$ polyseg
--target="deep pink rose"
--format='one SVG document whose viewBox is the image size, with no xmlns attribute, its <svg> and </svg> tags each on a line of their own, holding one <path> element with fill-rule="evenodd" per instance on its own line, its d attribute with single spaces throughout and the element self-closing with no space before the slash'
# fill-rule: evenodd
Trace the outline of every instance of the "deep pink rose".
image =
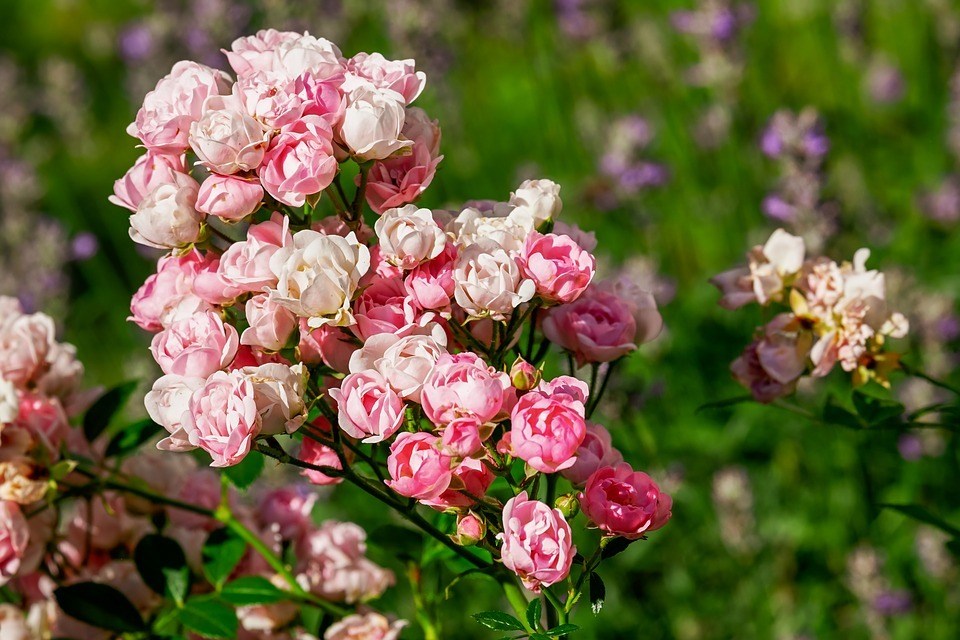
<svg viewBox="0 0 960 640">
<path fill-rule="evenodd" d="M 437 499 L 450 486 L 452 479 L 452 459 L 440 451 L 436 436 L 423 432 L 414 433 L 402 432 L 391 446 L 387 464 L 391 480 L 387 480 L 386 484 L 400 495 L 425 501 Z"/>
<path fill-rule="evenodd" d="M 203 255 L 195 249 L 180 256 L 171 255 L 165 256 L 158 261 L 157 273 L 150 276 L 134 295 L 131 301 L 131 315 L 129 319 L 145 330 L 157 332 L 179 320 L 186 318 L 200 312 L 212 309 L 211 305 L 194 292 L 193 284 L 199 273 L 203 271 L 207 263 Z"/>
<path fill-rule="evenodd" d="M 353 304 L 353 310 L 356 323 L 349 327 L 358 338 L 365 340 L 375 335 L 384 333 L 397 334 L 416 321 L 417 316 L 413 301 L 406 293 L 402 280 L 398 279 L 377 278 L 368 286 L 363 291 Z"/>
<path fill-rule="evenodd" d="M 543 334 L 552 342 L 573 353 L 580 367 L 586 363 L 611 362 L 636 349 L 637 324 L 629 306 L 617 296 L 593 287 L 574 302 L 551 309 L 543 322 Z"/>
<path fill-rule="evenodd" d="M 439 358 L 432 372 L 427 378 L 421 392 L 421 401 L 425 414 L 435 425 L 446 425 L 458 418 L 473 415 L 481 424 L 492 420 L 499 412 L 503 403 L 503 386 L 497 373 L 475 354 L 466 352 L 455 355 L 444 355 Z"/>
<path fill-rule="evenodd" d="M 623 461 L 622 454 L 613 447 L 610 433 L 602 426 L 595 423 L 587 423 L 587 429 L 585 439 L 576 452 L 576 461 L 574 465 L 562 471 L 561 474 L 573 484 L 579 486 L 585 484 L 590 475 L 600 468 L 613 466 Z"/>
<path fill-rule="evenodd" d="M 339 424 L 345 433 L 366 443 L 380 442 L 392 436 L 403 424 L 405 407 L 404 402 L 379 373 L 373 370 L 364 372 L 350 374 L 344 378 L 339 389 L 330 389 L 329 394 L 337 404 Z"/>
<path fill-rule="evenodd" d="M 546 473 L 553 473 L 571 467 L 576 461 L 576 452 L 586 436 L 586 427 L 582 402 L 578 402 L 563 394 L 551 397 L 533 390 L 520 397 L 511 414 L 510 441 L 513 455 L 527 462 L 530 467 Z"/>
<path fill-rule="evenodd" d="M 453 265 L 457 257 L 456 245 L 452 243 L 447 243 L 443 251 L 435 258 L 419 265 L 409 272 L 404 282 L 405 287 L 408 294 L 420 308 L 439 311 L 448 310 L 450 306 L 450 301 L 454 293 Z"/>
<path fill-rule="evenodd" d="M 297 207 L 304 205 L 307 196 L 317 194 L 329 186 L 337 170 L 337 160 L 333 157 L 332 132 L 329 123 L 317 116 L 307 116 L 293 124 L 273 139 L 258 173 L 265 189 L 280 202 Z"/>
<path fill-rule="evenodd" d="M 107 199 L 112 203 L 135 212 L 146 195 L 162 184 L 175 183 L 179 180 L 177 174 L 182 174 L 186 172 L 183 155 L 169 154 L 148 151 L 137 160 L 132 168 L 120 179 L 114 183 L 114 194 Z"/>
<path fill-rule="evenodd" d="M 465 458 L 452 471 L 453 476 L 448 489 L 442 493 L 435 499 L 420 501 L 424 504 L 440 510 L 451 508 L 462 508 L 471 506 L 484 496 L 496 477 L 494 473 L 480 460 L 472 458 Z"/>
<path fill-rule="evenodd" d="M 191 445 L 201 448 L 210 454 L 213 460 L 211 466 L 216 467 L 232 466 L 238 463 L 249 453 L 254 439 L 260 431 L 261 419 L 255 399 L 254 384 L 240 371 L 229 372 L 218 371 L 207 379 L 205 385 L 193 394 L 182 426 Z"/>
<path fill-rule="evenodd" d="M 212 173 L 201 185 L 196 206 L 197 211 L 229 221 L 238 221 L 255 212 L 260 206 L 264 196 L 264 191 L 259 181 L 233 176 L 223 176 Z"/>
<path fill-rule="evenodd" d="M 568 577 L 576 549 L 573 545 L 571 529 L 560 511 L 538 501 L 529 499 L 526 490 L 505 503 L 503 514 L 503 532 L 496 537 L 502 541 L 501 556 L 504 565 L 519 576 L 525 587 L 537 593 L 545 586 L 550 586 Z"/>
<path fill-rule="evenodd" d="M 636 539 L 648 532 L 662 527 L 671 517 L 672 500 L 669 495 L 661 492 L 657 484 L 646 473 L 634 471 L 626 462 L 610 467 L 603 467 L 594 472 L 587 481 L 583 491 L 579 496 L 582 509 L 586 516 L 603 531 L 609 534 L 622 536 L 628 539 Z"/>
<path fill-rule="evenodd" d="M 20 569 L 22 560 L 29 543 L 29 531 L 27 522 L 16 503 L 11 501 L 0 501 L 0 586 L 5 585 Z"/>
<path fill-rule="evenodd" d="M 595 259 L 590 253 L 584 250 L 568 236 L 551 234 L 544 235 L 533 231 L 528 235 L 518 260 L 523 275 L 533 281 L 539 296 L 550 302 L 569 303 L 575 300 L 586 290 L 595 273 Z"/>
<path fill-rule="evenodd" d="M 196 275 L 192 285 L 193 293 L 208 303 L 215 306 L 223 306 L 231 304 L 245 291 L 241 288 L 236 286 L 221 275 L 219 269 L 222 256 L 212 251 L 208 251 L 198 265 Z"/>
<path fill-rule="evenodd" d="M 315 466 L 328 467 L 338 470 L 342 469 L 342 463 L 336 451 L 328 446 L 324 445 L 309 437 L 304 437 L 298 457 L 302 460 Z M 321 486 L 338 484 L 342 482 L 344 478 L 337 476 L 329 476 L 319 471 L 311 469 L 302 469 L 301 474 L 312 484 Z M 330 423 L 323 418 L 319 418 L 312 423 L 325 433 L 329 433 L 331 429 Z"/>
<path fill-rule="evenodd" d="M 185 376 L 206 377 L 219 370 L 226 368 L 233 360 L 239 344 L 239 337 L 233 325 L 225 324 L 217 313 L 208 310 L 176 322 L 153 338 L 150 349 L 155 359 L 165 373 Z"/>
<path fill-rule="evenodd" d="M 249 326 L 240 337 L 240 344 L 257 347 L 270 351 L 278 351 L 284 348 L 298 324 L 295 316 L 287 309 L 271 301 L 265 293 L 249 298 L 245 306 L 245 315 Z"/>
</svg>

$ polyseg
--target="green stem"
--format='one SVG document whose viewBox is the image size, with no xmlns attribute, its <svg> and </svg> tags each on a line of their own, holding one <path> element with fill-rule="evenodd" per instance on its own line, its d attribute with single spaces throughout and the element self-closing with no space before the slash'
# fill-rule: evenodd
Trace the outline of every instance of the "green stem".
<svg viewBox="0 0 960 640">
<path fill-rule="evenodd" d="M 517 618 L 529 633 L 535 633 L 535 630 L 530 627 L 526 619 L 526 611 L 528 604 L 522 590 L 516 583 L 512 577 L 508 578 L 504 577 L 501 581 L 501 586 L 509 604 L 514 611 Z"/>
<path fill-rule="evenodd" d="M 591 385 L 591 398 L 586 413 L 586 417 L 590 418 L 598 406 L 607 388 L 609 382 L 612 377 L 614 369 L 620 360 L 615 360 L 609 363 L 606 371 L 598 389 Z"/>
<path fill-rule="evenodd" d="M 351 207 L 352 214 L 351 219 L 355 222 L 359 221 L 361 217 L 362 207 L 367 186 L 369 172 L 373 164 L 372 160 L 367 162 L 359 163 L 360 175 L 360 182 L 356 191 L 354 197 Z"/>
<path fill-rule="evenodd" d="M 564 603 L 560 601 L 559 597 L 548 587 L 542 587 L 542 593 L 551 606 L 547 608 L 547 617 L 549 629 L 554 627 L 567 622 L 567 612 Z"/>
</svg>

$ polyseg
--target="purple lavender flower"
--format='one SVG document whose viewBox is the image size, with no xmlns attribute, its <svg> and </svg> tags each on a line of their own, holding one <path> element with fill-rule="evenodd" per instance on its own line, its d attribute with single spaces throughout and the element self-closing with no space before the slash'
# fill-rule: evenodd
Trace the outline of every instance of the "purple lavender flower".
<svg viewBox="0 0 960 640">
<path fill-rule="evenodd" d="M 904 590 L 894 589 L 890 589 L 877 595 L 873 603 L 874 608 L 880 615 L 887 616 L 892 616 L 901 615 L 909 612 L 912 608 L 912 598 L 910 593 Z"/>
<path fill-rule="evenodd" d="M 132 23 L 119 34 L 119 51 L 123 59 L 129 62 L 135 62 L 146 59 L 152 55 L 155 47 L 155 39 L 150 29 L 142 23 Z"/>
</svg>

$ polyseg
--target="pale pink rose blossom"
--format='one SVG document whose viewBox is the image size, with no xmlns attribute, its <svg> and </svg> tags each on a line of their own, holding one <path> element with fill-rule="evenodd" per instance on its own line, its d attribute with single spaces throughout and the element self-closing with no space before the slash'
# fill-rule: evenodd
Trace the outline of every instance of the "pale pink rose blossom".
<svg viewBox="0 0 960 640">
<path fill-rule="evenodd" d="M 271 259 L 280 249 L 293 244 L 293 237 L 289 230 L 289 219 L 276 211 L 268 221 L 253 225 L 247 229 L 247 240 L 232 244 L 221 257 L 218 269 L 219 275 L 227 282 L 245 291 L 259 293 L 266 287 L 275 286 L 278 280 L 271 268 Z"/>
<path fill-rule="evenodd" d="M 379 88 L 368 81 L 354 77 L 348 77 L 345 81 L 343 87 L 346 97 L 346 107 L 339 132 L 339 138 L 353 157 L 359 161 L 382 160 L 402 150 L 413 146 L 414 141 L 402 139 L 402 132 L 405 121 L 405 99 L 401 94 L 389 89 Z"/>
<path fill-rule="evenodd" d="M 439 311 L 449 313 L 451 299 L 454 294 L 455 283 L 453 273 L 453 267 L 457 257 L 456 245 L 448 242 L 441 253 L 436 257 L 417 266 L 407 274 L 404 283 L 407 293 L 420 308 Z"/>
<path fill-rule="evenodd" d="M 352 297 L 357 290 L 361 278 L 370 267 L 370 252 L 367 247 L 359 242 L 353 232 L 344 238 L 337 236 L 329 236 L 310 230 L 302 230 L 295 233 L 293 245 L 284 247 L 271 257 L 270 266 L 278 281 L 276 287 L 269 290 L 271 299 L 286 307 L 301 317 L 307 318 L 308 327 L 315 328 L 327 324 L 338 326 L 349 326 L 354 320 L 351 310 Z"/>
<path fill-rule="evenodd" d="M 434 499 L 421 500 L 421 503 L 439 510 L 444 510 L 450 508 L 465 508 L 476 504 L 478 499 L 483 498 L 496 476 L 482 460 L 471 458 L 465 458 L 453 468 L 452 477 L 449 488 Z"/>
<path fill-rule="evenodd" d="M 298 560 L 296 571 L 297 579 L 302 587 L 326 599 L 352 604 L 377 597 L 395 582 L 393 574 L 366 558 L 365 532 L 357 524 L 327 520 L 315 530 L 306 534 L 297 545 L 295 556 Z"/>
<path fill-rule="evenodd" d="M 402 280 L 395 278 L 376 278 L 366 286 L 353 304 L 355 324 L 349 328 L 361 341 L 382 333 L 401 334 L 418 320 L 417 313 L 412 299 L 407 295 Z"/>
<path fill-rule="evenodd" d="M 605 533 L 624 537 L 628 539 L 636 539 L 663 526 L 671 516 L 672 501 L 669 495 L 661 492 L 658 486 L 647 474 L 633 470 L 628 463 L 620 463 L 611 467 L 603 467 L 594 472 L 587 481 L 583 491 L 579 496 L 581 507 L 586 516 Z"/>
<path fill-rule="evenodd" d="M 234 285 L 220 274 L 220 263 L 222 256 L 213 251 L 208 251 L 203 257 L 202 261 L 197 264 L 197 270 L 195 278 L 192 284 L 192 292 L 212 306 L 229 306 L 235 301 L 237 297 L 244 293 L 243 289 Z"/>
<path fill-rule="evenodd" d="M 533 281 L 536 287 L 537 295 L 550 302 L 569 303 L 577 299 L 587 288 L 594 276 L 596 264 L 593 256 L 581 248 L 568 236 L 532 232 L 527 238 L 518 260 L 523 275 Z"/>
<path fill-rule="evenodd" d="M 280 537 L 285 540 L 295 541 L 313 529 L 312 512 L 318 497 L 316 492 L 303 485 L 293 485 L 273 489 L 259 498 L 257 512 L 258 519 L 269 527 L 275 526 Z"/>
<path fill-rule="evenodd" d="M 361 52 L 346 61 L 346 68 L 348 72 L 368 81 L 378 88 L 389 89 L 402 95 L 404 100 L 407 105 L 411 104 L 420 94 L 426 82 L 426 74 L 415 70 L 415 63 L 414 59 L 398 60 L 388 60 L 381 54 L 376 52 L 371 54 Z"/>
<path fill-rule="evenodd" d="M 599 290 L 608 292 L 616 296 L 627 306 L 634 317 L 637 329 L 634 340 L 637 345 L 643 344 L 653 340 L 660 334 L 663 328 L 663 321 L 653 294 L 640 286 L 635 280 L 627 275 L 619 276 L 596 283 Z"/>
<path fill-rule="evenodd" d="M 213 468 L 236 465 L 249 453 L 254 439 L 260 432 L 261 418 L 256 403 L 253 383 L 242 373 L 218 371 L 209 377 L 204 386 L 194 393 L 189 403 L 189 411 L 185 414 L 183 425 L 189 444 L 203 449 L 211 455 Z"/>
<path fill-rule="evenodd" d="M 175 64 L 170 73 L 159 81 L 155 88 L 147 94 L 134 122 L 127 127 L 127 134 L 140 139 L 148 149 L 175 154 L 182 153 L 188 146 L 188 138 L 191 124 L 201 118 L 204 103 L 208 97 L 227 93 L 230 81 L 226 73 L 191 61 L 180 61 Z"/>
<path fill-rule="evenodd" d="M 515 308 L 532 299 L 536 291 L 534 283 L 523 276 L 514 258 L 499 246 L 489 242 L 482 242 L 462 248 L 457 258 L 453 273 L 455 284 L 454 296 L 457 303 L 472 317 L 488 317 L 498 321 L 503 321 L 510 316 Z"/>
<path fill-rule="evenodd" d="M 397 156 L 377 161 L 370 170 L 365 194 L 368 205 L 377 213 L 381 214 L 390 208 L 402 206 L 416 201 L 432 182 L 439 164 L 443 157 L 439 153 L 440 131 L 437 121 L 431 120 L 420 108 L 406 108 L 405 122 L 401 135 L 414 143 L 410 154 Z"/>
<path fill-rule="evenodd" d="M 13 425 L 26 431 L 30 434 L 34 441 L 40 443 L 52 458 L 58 457 L 60 445 L 66 436 L 69 429 L 68 418 L 59 399 L 47 397 L 34 393 L 25 392 L 20 395 L 19 410 Z"/>
<path fill-rule="evenodd" d="M 4 603 L 0 605 L 0 640 L 33 640 L 35 636 L 32 631 L 24 612 L 14 604 Z M 349 638 L 349 636 L 343 636 L 342 637 Z"/>
<path fill-rule="evenodd" d="M 317 38 L 307 32 L 294 39 L 282 38 L 276 47 L 275 54 L 276 58 L 273 69 L 290 78 L 295 78 L 304 74 L 309 73 L 321 79 L 343 73 L 344 69 L 344 59 L 340 50 L 334 43 L 324 38 Z"/>
<path fill-rule="evenodd" d="M 600 468 L 613 466 L 623 461 L 622 454 L 613 447 L 610 433 L 601 425 L 588 422 L 585 438 L 576 452 L 577 459 L 574 465 L 562 471 L 561 474 L 575 486 L 582 486 L 593 472 Z"/>
<path fill-rule="evenodd" d="M 233 222 L 239 221 L 258 210 L 264 197 L 264 192 L 260 183 L 255 179 L 247 179 L 235 176 L 222 176 L 212 173 L 200 186 L 196 207 L 199 212 Z"/>
<path fill-rule="evenodd" d="M 239 370 L 253 385 L 255 402 L 261 418 L 261 433 L 268 435 L 283 433 L 289 434 L 297 431 L 306 419 L 307 410 L 304 400 L 307 372 L 303 364 L 299 363 L 292 366 L 285 364 L 267 362 L 254 367 L 248 366 Z"/>
<path fill-rule="evenodd" d="M 519 576 L 525 587 L 536 593 L 540 592 L 543 587 L 558 583 L 569 575 L 576 549 L 573 545 L 571 529 L 560 511 L 542 502 L 528 498 L 527 492 L 523 491 L 504 505 L 503 516 L 503 532 L 496 537 L 502 542 L 501 555 L 504 565 Z"/>
<path fill-rule="evenodd" d="M 114 194 L 107 199 L 113 204 L 124 207 L 135 212 L 146 195 L 162 184 L 175 183 L 179 180 L 178 175 L 186 173 L 186 169 L 183 156 L 148 151 L 137 160 L 132 168 L 120 179 L 114 183 Z"/>
<path fill-rule="evenodd" d="M 355 351 L 350 359 L 349 366 L 350 371 L 355 373 L 372 369 L 378 371 L 392 388 L 402 397 L 420 403 L 423 384 L 439 358 L 446 353 L 447 338 L 440 325 L 433 324 L 418 328 L 417 332 L 402 336 L 390 333 L 377 334 L 365 340 L 361 349 Z"/>
<path fill-rule="evenodd" d="M 332 131 L 329 124 L 319 116 L 305 116 L 283 131 L 272 140 L 258 173 L 265 190 L 281 202 L 288 205 L 298 207 L 305 203 L 306 197 L 319 193 L 330 185 L 337 170 L 337 162 L 333 156 Z"/>
<path fill-rule="evenodd" d="M 217 313 L 206 311 L 176 322 L 166 329 L 155 335 L 151 343 L 150 349 L 155 359 L 165 373 L 185 376 L 206 377 L 219 370 L 226 368 L 233 360 L 239 344 L 239 337 L 234 326 L 225 324 Z"/>
<path fill-rule="evenodd" d="M 339 389 L 330 389 L 329 393 L 338 406 L 339 426 L 345 433 L 366 443 L 381 442 L 391 437 L 403 424 L 405 406 L 401 398 L 378 372 L 372 370 L 359 373 L 351 373 L 344 378 Z"/>
<path fill-rule="evenodd" d="M 301 36 L 299 33 L 272 29 L 258 30 L 255 35 L 238 38 L 232 42 L 230 51 L 222 50 L 228 60 L 231 67 L 239 76 L 243 76 L 258 72 L 272 70 L 275 57 L 275 50 L 282 42 L 298 40 Z"/>
<path fill-rule="evenodd" d="M 371 612 L 352 614 L 333 624 L 324 632 L 324 640 L 399 640 L 402 629 L 408 625 L 407 621 L 403 620 L 392 621 L 381 613 Z"/>
<path fill-rule="evenodd" d="M 186 174 L 178 174 L 176 182 L 162 184 L 146 195 L 130 219 L 129 235 L 133 241 L 143 245 L 161 249 L 175 249 L 185 247 L 200 240 L 204 215 L 196 209 L 199 185 L 195 180 Z"/>
<path fill-rule="evenodd" d="M 38 313 L 15 316 L 0 323 L 0 377 L 22 387 L 35 380 L 41 373 L 47 361 L 47 357 L 55 343 L 55 328 L 52 319 L 44 314 Z"/>
<path fill-rule="evenodd" d="M 390 448 L 390 454 L 387 460 L 388 471 L 391 479 L 386 481 L 387 485 L 400 495 L 421 500 L 436 500 L 450 485 L 453 477 L 452 470 L 452 459 L 438 448 L 438 439 L 429 433 L 421 432 L 415 433 L 401 432 Z"/>
<path fill-rule="evenodd" d="M 434 221 L 431 211 L 427 209 L 419 209 L 414 205 L 408 205 L 384 211 L 374 226 L 382 254 L 388 262 L 405 270 L 410 270 L 425 261 L 435 258 L 444 250 L 446 243 L 446 235 Z"/>
<path fill-rule="evenodd" d="M 719 304 L 725 308 L 735 309 L 754 300 L 765 306 L 769 301 L 782 301 L 786 280 L 795 276 L 803 266 L 805 251 L 804 239 L 792 235 L 778 228 L 763 246 L 756 246 L 747 254 L 749 265 L 723 272 L 710 281 L 724 294 Z"/>
<path fill-rule="evenodd" d="M 29 528 L 26 520 L 17 504 L 10 501 L 0 501 L 0 586 L 4 585 L 17 574 L 21 567 L 21 563 L 29 542 Z"/>
<path fill-rule="evenodd" d="M 446 230 L 454 236 L 458 245 L 461 249 L 480 243 L 494 243 L 511 255 L 516 255 L 522 248 L 527 236 L 536 228 L 532 211 L 526 208 L 518 208 L 507 203 L 493 202 L 490 210 L 481 210 L 474 206 L 467 206 L 446 226 Z"/>
<path fill-rule="evenodd" d="M 270 300 L 266 294 L 252 296 L 245 304 L 245 315 L 249 326 L 240 337 L 240 344 L 261 348 L 270 351 L 279 351 L 285 347 L 298 323 L 296 318 L 291 311 Z"/>
<path fill-rule="evenodd" d="M 586 435 L 583 402 L 563 393 L 548 396 L 537 391 L 532 391 L 520 397 L 511 414 L 510 444 L 513 454 L 538 471 L 552 473 L 572 467 L 576 461 L 576 453 Z"/>
<path fill-rule="evenodd" d="M 500 411 L 503 401 L 503 387 L 497 373 L 475 354 L 467 352 L 454 355 L 443 355 L 439 357 L 431 374 L 426 378 L 421 393 L 421 401 L 425 415 L 436 425 L 446 425 L 458 418 L 469 416 L 476 418 L 481 424 L 492 420 Z"/>
<path fill-rule="evenodd" d="M 299 322 L 300 326 L 298 350 L 303 363 L 310 365 L 318 365 L 323 364 L 340 373 L 350 373 L 349 363 L 353 355 L 359 348 L 354 338 L 344 330 L 338 327 L 326 324 L 314 329 L 309 327 L 306 318 L 300 318 Z"/>
<path fill-rule="evenodd" d="M 201 119 L 191 125 L 189 142 L 200 162 L 212 172 L 223 175 L 230 175 L 242 171 L 253 171 L 259 166 L 264 156 L 270 137 L 269 133 L 254 119 L 242 111 L 239 102 L 228 97 L 214 96 L 207 100 L 204 106 L 205 111 Z"/>
<path fill-rule="evenodd" d="M 207 310 L 213 307 L 194 292 L 193 284 L 198 275 L 205 267 L 205 258 L 199 251 L 193 250 L 180 256 L 172 255 L 165 256 L 158 261 L 157 273 L 150 276 L 134 295 L 131 301 L 131 315 L 128 319 L 147 331 L 157 332 L 177 321 Z"/>
<path fill-rule="evenodd" d="M 542 328 L 545 336 L 553 343 L 573 353 L 579 366 L 591 362 L 610 362 L 636 350 L 637 323 L 631 308 L 619 297 L 593 286 L 574 302 L 551 309 L 543 321 Z"/>
<path fill-rule="evenodd" d="M 515 207 L 528 210 L 534 222 L 534 226 L 538 227 L 548 220 L 555 220 L 559 215 L 562 209 L 562 202 L 559 195 L 560 185 L 550 180 L 544 179 L 527 180 L 520 184 L 516 191 L 511 194 L 509 203 Z"/>
</svg>

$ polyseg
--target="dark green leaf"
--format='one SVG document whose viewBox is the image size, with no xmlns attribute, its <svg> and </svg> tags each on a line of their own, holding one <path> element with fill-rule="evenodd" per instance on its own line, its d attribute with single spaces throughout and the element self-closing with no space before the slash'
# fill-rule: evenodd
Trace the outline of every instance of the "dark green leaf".
<svg viewBox="0 0 960 640">
<path fill-rule="evenodd" d="M 137 381 L 127 381 L 107 391 L 92 405 L 83 418 L 83 430 L 87 440 L 93 441 L 106 429 L 117 412 L 125 403 L 137 385 Z"/>
<path fill-rule="evenodd" d="M 857 415 L 851 412 L 839 404 L 834 396 L 829 396 L 824 407 L 822 417 L 823 421 L 828 424 L 833 424 L 853 429 L 862 429 L 863 425 Z"/>
<path fill-rule="evenodd" d="M 227 528 L 222 528 L 214 531 L 210 534 L 202 549 L 203 566 L 204 572 L 210 582 L 220 588 L 246 553 L 246 543 Z"/>
<path fill-rule="evenodd" d="M 922 506 L 911 504 L 878 504 L 879 507 L 891 509 L 899 512 L 918 521 L 925 523 L 940 529 L 954 537 L 960 537 L 960 529 L 948 523 L 939 517 L 931 513 Z"/>
<path fill-rule="evenodd" d="M 160 595 L 167 595 L 167 571 L 175 572 L 186 568 L 186 560 L 184 552 L 178 543 L 173 539 L 156 534 L 150 534 L 143 537 L 137 545 L 134 551 L 134 559 L 137 569 L 147 586 Z"/>
<path fill-rule="evenodd" d="M 114 435 L 108 444 L 105 452 L 106 458 L 125 455 L 134 451 L 157 434 L 163 431 L 163 427 L 149 419 L 145 419 L 127 426 Z"/>
<path fill-rule="evenodd" d="M 858 390 L 853 393 L 853 403 L 860 417 L 870 425 L 875 425 L 900 418 L 905 411 L 905 407 L 901 403 L 888 399 L 879 398 Z"/>
<path fill-rule="evenodd" d="M 166 582 L 167 595 L 175 601 L 178 605 L 182 604 L 190 590 L 191 576 L 189 568 L 185 566 L 178 569 L 164 569 L 163 571 Z"/>
<path fill-rule="evenodd" d="M 526 618 L 531 628 L 535 630 L 540 629 L 540 625 L 542 609 L 542 604 L 540 598 L 534 598 L 529 605 L 526 612 Z"/>
<path fill-rule="evenodd" d="M 951 540 L 946 543 L 946 547 L 955 557 L 960 558 L 960 539 L 955 538 Z"/>
<path fill-rule="evenodd" d="M 58 588 L 55 592 L 56 600 L 63 612 L 76 619 L 96 627 L 120 633 L 138 632 L 146 630 L 146 626 L 135 606 L 118 590 L 107 585 L 91 582 L 84 582 Z"/>
<path fill-rule="evenodd" d="M 409 528 L 397 525 L 389 524 L 378 527 L 370 532 L 367 538 L 367 543 L 387 550 L 401 558 L 418 559 L 422 555 L 423 539 L 419 532 Z"/>
<path fill-rule="evenodd" d="M 577 625 L 568 623 L 566 624 L 560 625 L 552 629 L 547 632 L 549 636 L 558 636 L 575 632 L 580 629 Z"/>
<path fill-rule="evenodd" d="M 606 595 L 604 582 L 597 573 L 594 572 L 589 575 L 589 588 L 591 609 L 595 615 L 599 614 L 605 602 Z"/>
<path fill-rule="evenodd" d="M 288 594 L 276 587 L 267 579 L 261 576 L 252 575 L 238 578 L 224 585 L 220 595 L 223 600 L 233 605 L 240 606 L 254 604 L 266 604 L 278 602 L 289 598 Z"/>
<path fill-rule="evenodd" d="M 748 394 L 720 400 L 703 404 L 696 408 L 695 414 L 699 414 L 706 411 L 714 410 L 733 406 L 754 400 L 753 396 Z"/>
<path fill-rule="evenodd" d="M 492 574 L 498 570 L 498 566 L 493 564 L 492 566 L 480 568 L 473 567 L 462 572 L 455 576 L 447 586 L 444 591 L 444 599 L 449 599 L 451 595 L 451 589 L 463 579 L 472 575 L 479 574 L 493 578 Z"/>
<path fill-rule="evenodd" d="M 245 489 L 255 482 L 264 469 L 265 464 L 264 457 L 261 453 L 251 452 L 237 465 L 223 468 L 223 472 L 233 485 L 240 489 Z"/>
<path fill-rule="evenodd" d="M 472 616 L 476 621 L 490 629 L 504 631 L 523 631 L 524 627 L 520 621 L 511 615 L 498 611 L 487 611 L 474 614 Z"/>
<path fill-rule="evenodd" d="M 608 538 L 602 550 L 601 557 L 605 560 L 613 557 L 625 551 L 633 541 L 622 537 L 616 537 L 614 538 Z"/>
<path fill-rule="evenodd" d="M 234 609 L 229 605 L 209 596 L 201 596 L 189 599 L 180 611 L 180 620 L 186 628 L 208 638 L 235 638 L 238 631 L 238 620 Z"/>
</svg>

